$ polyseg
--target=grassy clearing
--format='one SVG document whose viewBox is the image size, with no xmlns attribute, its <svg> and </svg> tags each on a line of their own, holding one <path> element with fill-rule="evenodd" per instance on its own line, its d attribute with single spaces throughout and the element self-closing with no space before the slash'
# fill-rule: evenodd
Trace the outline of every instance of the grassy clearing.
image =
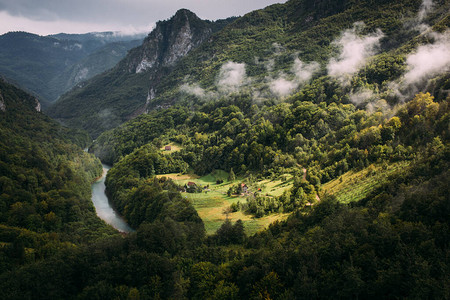
<svg viewBox="0 0 450 300">
<path fill-rule="evenodd" d="M 385 166 L 384 168 L 380 165 L 372 165 L 360 171 L 350 171 L 342 175 L 342 176 L 323 185 L 323 191 L 336 196 L 338 200 L 344 203 L 347 203 L 360 200 L 364 198 L 376 188 L 387 181 L 389 176 L 408 167 L 410 163 L 408 161 L 404 161 Z"/>
<path fill-rule="evenodd" d="M 271 196 L 277 196 L 282 195 L 283 191 L 291 187 L 293 183 L 291 176 L 286 176 L 286 181 L 278 180 L 273 181 L 267 180 L 256 182 L 251 184 L 245 181 L 245 178 L 238 178 L 232 182 L 227 182 L 228 173 L 221 170 L 216 170 L 206 176 L 200 177 L 194 174 L 169 174 L 159 175 L 158 177 L 164 176 L 172 179 L 179 185 L 183 186 L 189 182 L 193 182 L 204 187 L 210 186 L 201 193 L 182 193 L 183 196 L 190 200 L 204 222 L 207 234 L 213 234 L 222 224 L 227 217 L 233 222 L 240 219 L 244 222 L 246 232 L 249 236 L 265 228 L 270 224 L 277 220 L 281 220 L 286 218 L 289 214 L 274 214 L 260 218 L 255 218 L 240 211 L 232 213 L 225 213 L 231 204 L 239 202 L 245 203 L 247 195 L 234 195 L 228 196 L 227 192 L 230 187 L 239 183 L 246 183 L 249 187 L 249 192 L 253 192 L 260 188 L 262 193 Z M 225 180 L 220 184 L 215 183 L 217 180 Z"/>
<path fill-rule="evenodd" d="M 163 153 L 164 154 L 169 154 L 180 151 L 182 148 L 180 144 L 171 142 L 173 143 L 171 143 L 167 144 L 160 148 L 160 149 Z M 166 145 L 171 147 L 171 150 L 165 150 Z"/>
</svg>

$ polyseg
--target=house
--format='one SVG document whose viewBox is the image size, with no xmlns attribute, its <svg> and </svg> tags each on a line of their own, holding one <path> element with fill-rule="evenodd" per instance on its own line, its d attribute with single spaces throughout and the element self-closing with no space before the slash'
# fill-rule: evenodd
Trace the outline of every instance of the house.
<svg viewBox="0 0 450 300">
<path fill-rule="evenodd" d="M 241 186 L 242 191 L 243 193 L 247 193 L 248 192 L 248 188 L 246 184 L 242 183 Z"/>
<path fill-rule="evenodd" d="M 189 182 L 187 183 L 188 187 L 195 187 L 196 185 L 196 183 L 194 182 Z"/>
<path fill-rule="evenodd" d="M 165 146 L 165 151 L 171 151 L 171 147 L 172 146 L 169 145 Z"/>
</svg>

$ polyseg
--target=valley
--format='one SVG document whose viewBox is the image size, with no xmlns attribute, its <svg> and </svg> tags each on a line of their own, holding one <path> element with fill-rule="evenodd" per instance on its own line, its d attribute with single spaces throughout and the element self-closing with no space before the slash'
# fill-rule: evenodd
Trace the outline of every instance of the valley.
<svg viewBox="0 0 450 300">
<path fill-rule="evenodd" d="M 173 12 L 169 18 L 156 22 L 146 36 L 105 33 L 39 35 L 13 31 L 0 37 L 0 82 L 0 299 L 450 299 L 450 27 L 450 0 L 343 0 L 288 0 L 238 16 L 209 21 L 184 8 Z"/>
</svg>

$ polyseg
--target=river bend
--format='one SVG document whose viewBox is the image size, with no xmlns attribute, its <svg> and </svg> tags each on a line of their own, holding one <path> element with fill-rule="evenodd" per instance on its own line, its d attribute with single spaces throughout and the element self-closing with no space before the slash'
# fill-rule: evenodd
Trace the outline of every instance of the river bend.
<svg viewBox="0 0 450 300">
<path fill-rule="evenodd" d="M 125 221 L 114 209 L 110 204 L 108 199 L 105 193 L 105 178 L 110 166 L 103 164 L 103 172 L 102 177 L 92 184 L 92 201 L 96 210 L 97 215 L 108 224 L 112 226 L 120 232 L 129 233 L 134 231 Z"/>
</svg>

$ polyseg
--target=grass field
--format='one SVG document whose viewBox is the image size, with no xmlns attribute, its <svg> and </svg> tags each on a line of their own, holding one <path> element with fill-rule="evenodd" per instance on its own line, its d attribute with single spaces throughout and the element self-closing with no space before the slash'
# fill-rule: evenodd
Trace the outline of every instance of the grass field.
<svg viewBox="0 0 450 300">
<path fill-rule="evenodd" d="M 176 143 L 172 142 L 172 143 L 167 144 L 160 148 L 160 149 L 163 153 L 164 154 L 169 154 L 180 151 L 182 149 L 180 145 Z M 165 150 L 166 145 L 171 147 L 171 150 Z"/>
<path fill-rule="evenodd" d="M 249 236 L 265 228 L 274 221 L 284 219 L 289 215 L 287 214 L 274 214 L 260 218 L 255 218 L 240 211 L 226 214 L 226 212 L 230 205 L 239 201 L 242 203 L 246 203 L 246 194 L 228 196 L 227 192 L 230 187 L 239 183 L 246 183 L 249 187 L 249 192 L 253 192 L 260 188 L 262 189 L 262 193 L 272 196 L 277 196 L 282 195 L 283 191 L 291 187 L 293 183 L 291 178 L 287 176 L 286 181 L 276 180 L 275 181 L 265 180 L 250 184 L 243 178 L 238 178 L 232 182 L 227 182 L 228 173 L 221 170 L 216 170 L 211 173 L 203 177 L 199 177 L 193 174 L 169 174 L 159 175 L 158 177 L 164 176 L 172 179 L 179 185 L 183 185 L 189 182 L 193 182 L 204 187 L 209 185 L 209 188 L 201 193 L 182 193 L 183 196 L 190 200 L 193 205 L 204 222 L 207 234 L 213 234 L 222 224 L 227 217 L 233 222 L 240 219 L 244 222 L 246 232 Z M 215 184 L 218 179 L 224 180 L 223 184 Z"/>
<path fill-rule="evenodd" d="M 384 168 L 380 165 L 372 165 L 360 171 L 350 171 L 342 175 L 342 176 L 323 185 L 323 191 L 336 196 L 338 201 L 345 203 L 361 200 L 376 188 L 387 181 L 389 175 L 409 167 L 409 161 L 404 161 L 398 163 L 390 164 Z"/>
</svg>

